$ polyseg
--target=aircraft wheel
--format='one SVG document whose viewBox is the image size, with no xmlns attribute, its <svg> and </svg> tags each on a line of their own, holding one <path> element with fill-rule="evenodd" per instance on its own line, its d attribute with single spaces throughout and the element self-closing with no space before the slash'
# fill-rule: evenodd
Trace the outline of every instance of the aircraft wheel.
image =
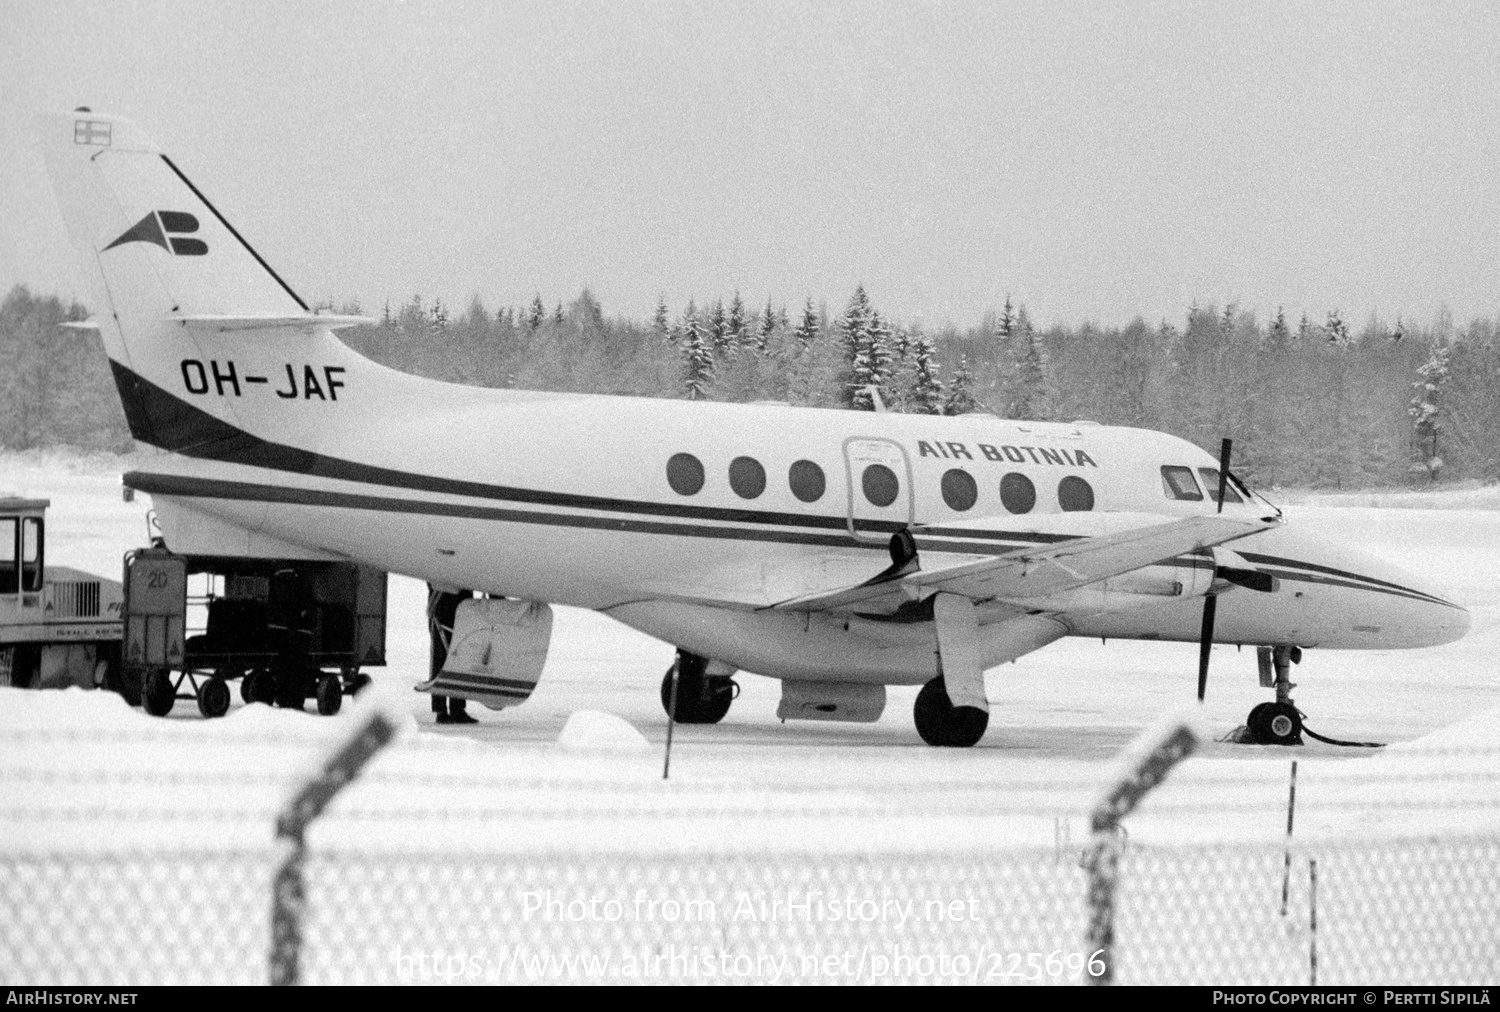
<svg viewBox="0 0 1500 1012">
<path fill-rule="evenodd" d="M 1253 740 L 1262 744 L 1289 745 L 1301 743 L 1302 724 L 1300 714 L 1293 705 L 1286 703 L 1263 703 L 1253 708 L 1247 719 L 1247 727 Z"/>
<path fill-rule="evenodd" d="M 913 710 L 914 722 L 921 738 L 929 745 L 944 747 L 971 747 L 981 739 L 986 731 L 989 715 L 986 711 L 966 706 L 955 706 L 951 703 L 941 676 L 928 681 L 919 692 Z"/>
<path fill-rule="evenodd" d="M 316 689 L 317 710 L 321 715 L 330 716 L 337 714 L 341 707 L 343 695 L 342 679 L 336 674 L 328 674 L 319 679 Z"/>
<path fill-rule="evenodd" d="M 206 718 L 214 718 L 224 716 L 230 705 L 230 691 L 226 682 L 217 675 L 203 681 L 197 689 L 197 703 L 201 714 Z"/>
<path fill-rule="evenodd" d="M 661 698 L 664 711 L 671 715 L 673 670 L 678 670 L 678 681 L 675 722 L 682 724 L 716 724 L 725 716 L 739 691 L 739 684 L 727 676 L 709 676 L 701 672 L 705 662 L 700 658 L 693 658 L 686 663 L 681 660 L 668 670 L 662 681 Z"/>
<path fill-rule="evenodd" d="M 154 716 L 166 716 L 174 707 L 176 696 L 176 689 L 168 671 L 158 669 L 150 672 L 145 678 L 142 696 L 142 701 L 147 712 Z"/>
</svg>

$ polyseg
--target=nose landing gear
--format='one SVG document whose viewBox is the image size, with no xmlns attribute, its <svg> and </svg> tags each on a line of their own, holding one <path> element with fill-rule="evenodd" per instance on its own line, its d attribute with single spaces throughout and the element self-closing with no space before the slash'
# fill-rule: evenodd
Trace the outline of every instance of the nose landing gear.
<svg viewBox="0 0 1500 1012">
<path fill-rule="evenodd" d="M 1301 649 L 1294 646 L 1257 647 L 1257 655 L 1262 685 L 1276 688 L 1276 701 L 1258 704 L 1250 711 L 1239 742 L 1257 744 L 1302 745 L 1302 715 L 1291 699 L 1291 690 L 1296 687 L 1289 677 L 1291 664 L 1300 663 Z"/>
</svg>

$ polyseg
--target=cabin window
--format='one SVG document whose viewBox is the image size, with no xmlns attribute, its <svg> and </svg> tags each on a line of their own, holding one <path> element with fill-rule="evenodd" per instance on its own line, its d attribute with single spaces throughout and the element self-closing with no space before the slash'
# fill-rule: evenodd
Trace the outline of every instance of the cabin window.
<svg viewBox="0 0 1500 1012">
<path fill-rule="evenodd" d="M 701 490 L 705 482 L 705 473 L 701 461 L 693 455 L 686 453 L 679 453 L 672 456 L 667 463 L 667 477 L 669 484 L 674 491 L 685 496 L 693 495 Z"/>
<path fill-rule="evenodd" d="M 1063 511 L 1090 511 L 1094 508 L 1095 500 L 1093 489 L 1087 481 L 1080 477 L 1069 475 L 1060 481 L 1057 492 L 1059 505 Z"/>
<path fill-rule="evenodd" d="M 1012 472 L 1003 476 L 1000 485 L 1000 494 L 1002 503 L 1007 510 L 1014 514 L 1026 514 L 1034 508 L 1036 501 L 1036 490 L 1032 481 L 1025 475 L 1018 472 Z"/>
<path fill-rule="evenodd" d="M 1198 470 L 1209 499 L 1217 503 L 1220 474 L 1218 468 L 1200 467 Z M 1224 501 L 1228 503 L 1240 503 L 1244 501 L 1235 489 L 1232 475 L 1226 483 Z"/>
<path fill-rule="evenodd" d="M 1201 501 L 1204 497 L 1189 467 L 1168 465 L 1161 468 L 1164 491 L 1168 499 L 1195 501 Z"/>
<path fill-rule="evenodd" d="M 978 496 L 978 488 L 974 478 L 966 470 L 954 468 L 947 471 L 941 479 L 941 490 L 944 501 L 949 508 L 956 511 L 967 511 L 976 504 Z"/>
<path fill-rule="evenodd" d="M 862 486 L 865 497 L 873 505 L 879 507 L 887 507 L 896 501 L 900 490 L 899 481 L 894 471 L 882 464 L 871 464 L 865 468 L 862 477 Z"/>
<path fill-rule="evenodd" d="M 756 499 L 764 492 L 766 485 L 766 473 L 764 468 L 756 459 L 746 456 L 734 458 L 729 467 L 729 482 L 733 491 L 743 499 Z"/>
<path fill-rule="evenodd" d="M 788 474 L 789 485 L 796 498 L 805 503 L 815 502 L 823 496 L 826 489 L 826 480 L 822 468 L 814 462 L 807 460 L 798 460 L 791 465 Z"/>
<path fill-rule="evenodd" d="M 0 518 L 0 593 L 14 593 L 19 589 L 17 557 L 18 527 L 18 519 L 14 517 Z"/>
<path fill-rule="evenodd" d="M 21 590 L 25 592 L 36 592 L 42 590 L 42 519 L 38 517 L 24 517 L 21 522 Z"/>
</svg>

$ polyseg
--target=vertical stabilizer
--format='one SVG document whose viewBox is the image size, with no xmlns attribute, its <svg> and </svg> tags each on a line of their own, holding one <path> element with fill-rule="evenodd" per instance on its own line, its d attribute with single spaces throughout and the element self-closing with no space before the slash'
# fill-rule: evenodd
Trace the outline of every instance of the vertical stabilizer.
<svg viewBox="0 0 1500 1012">
<path fill-rule="evenodd" d="M 217 314 L 245 316 L 306 313 L 306 306 L 181 172 L 131 120 L 81 110 L 38 117 L 41 145 L 60 208 L 91 287 L 90 300 L 110 357 L 144 379 L 165 386 L 195 339 L 186 329 L 171 322 L 176 317 Z"/>
</svg>

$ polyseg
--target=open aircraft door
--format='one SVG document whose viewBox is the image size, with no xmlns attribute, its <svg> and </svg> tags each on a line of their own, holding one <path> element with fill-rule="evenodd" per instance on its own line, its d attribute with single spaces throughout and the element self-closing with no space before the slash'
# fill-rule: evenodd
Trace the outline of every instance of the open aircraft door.
<svg viewBox="0 0 1500 1012">
<path fill-rule="evenodd" d="M 893 440 L 870 437 L 851 437 L 843 443 L 848 493 L 847 523 L 850 533 L 857 541 L 886 544 L 896 528 L 912 524 L 914 516 L 911 466 L 904 448 Z"/>
</svg>

